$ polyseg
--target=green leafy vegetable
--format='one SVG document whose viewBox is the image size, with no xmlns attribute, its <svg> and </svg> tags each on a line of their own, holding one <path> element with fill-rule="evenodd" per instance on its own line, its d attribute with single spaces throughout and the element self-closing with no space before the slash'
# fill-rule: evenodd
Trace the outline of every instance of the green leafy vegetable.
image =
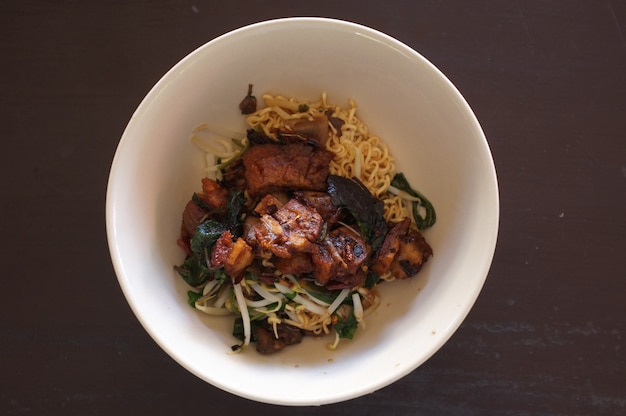
<svg viewBox="0 0 626 416">
<path fill-rule="evenodd" d="M 213 220 L 207 220 L 199 225 L 194 233 L 191 240 L 191 249 L 193 253 L 202 255 L 206 252 L 209 252 L 212 247 L 222 234 L 222 233 L 229 229 L 223 224 Z"/>
<path fill-rule="evenodd" d="M 334 327 L 340 338 L 353 339 L 358 327 L 358 322 L 355 316 L 352 307 L 348 315 L 344 320 L 338 315 L 338 321 Z"/>
<path fill-rule="evenodd" d="M 232 335 L 239 340 L 243 341 L 245 337 L 244 332 L 243 319 L 239 316 L 234 319 L 233 330 Z M 260 325 L 262 321 L 256 320 L 251 320 L 251 328 L 253 328 Z M 251 342 L 256 342 L 256 338 L 254 335 L 254 331 L 252 331 L 251 338 Z"/>
<path fill-rule="evenodd" d="M 360 231 L 365 237 L 367 242 L 371 245 L 373 252 L 377 249 L 384 240 L 388 230 L 386 222 L 384 218 L 384 205 L 382 201 L 374 197 L 366 187 L 359 181 L 335 175 L 329 175 L 328 180 L 328 191 L 333 205 L 347 209 L 352 215 L 356 221 Z"/>
<path fill-rule="evenodd" d="M 223 232 L 228 228 L 216 221 L 208 220 L 198 226 L 192 237 L 190 247 L 191 245 L 192 254 L 188 255 L 183 264 L 174 268 L 180 275 L 190 286 L 197 287 L 205 283 L 210 277 L 219 278 L 220 271 L 213 271 L 208 268 L 207 263 L 207 259 L 212 247 Z"/>
<path fill-rule="evenodd" d="M 341 291 L 336 290 L 332 291 L 324 287 L 303 279 L 299 282 L 301 287 L 307 291 L 309 295 L 313 296 L 317 299 L 330 304 L 336 299 L 340 292 Z"/>
<path fill-rule="evenodd" d="M 232 190 L 229 195 L 225 220 L 225 224 L 230 230 L 234 237 L 239 237 L 242 233 L 242 227 L 240 219 L 241 213 L 246 201 L 243 191 L 239 190 Z"/>
<path fill-rule="evenodd" d="M 187 291 L 189 305 L 195 308 L 195 302 L 202 297 L 202 292 Z"/>
<path fill-rule="evenodd" d="M 365 288 L 370 289 L 374 287 L 379 281 L 380 280 L 380 276 L 376 273 L 372 272 L 374 271 L 369 270 L 367 274 L 364 286 Z"/>
<path fill-rule="evenodd" d="M 224 270 L 209 270 L 207 264 L 207 260 L 213 246 L 225 231 L 229 230 L 235 235 L 241 235 L 241 226 L 239 223 L 239 218 L 242 208 L 245 203 L 245 198 L 240 190 L 231 192 L 225 216 L 226 224 L 213 220 L 206 220 L 197 227 L 191 239 L 190 246 L 192 253 L 185 260 L 183 264 L 179 266 L 175 266 L 175 269 L 188 284 L 195 287 L 202 285 L 211 277 L 215 279 L 223 279 L 225 275 Z M 194 194 L 194 202 L 200 201 L 199 205 L 203 204 L 202 200 Z"/>
<path fill-rule="evenodd" d="M 191 286 L 196 287 L 201 285 L 207 281 L 211 275 L 211 272 L 206 265 L 204 258 L 198 255 L 189 255 L 181 266 L 174 266 L 174 268 L 185 281 Z"/>
<path fill-rule="evenodd" d="M 430 201 L 423 195 L 419 192 L 413 189 L 406 178 L 402 173 L 397 173 L 391 182 L 392 186 L 404 192 L 419 200 L 417 201 L 412 201 L 412 212 L 418 229 L 424 230 L 434 225 L 436 221 L 436 212 Z"/>
<path fill-rule="evenodd" d="M 285 297 L 292 301 L 295 299 L 298 294 L 295 292 L 285 292 L 287 293 L 283 293 Z"/>
</svg>

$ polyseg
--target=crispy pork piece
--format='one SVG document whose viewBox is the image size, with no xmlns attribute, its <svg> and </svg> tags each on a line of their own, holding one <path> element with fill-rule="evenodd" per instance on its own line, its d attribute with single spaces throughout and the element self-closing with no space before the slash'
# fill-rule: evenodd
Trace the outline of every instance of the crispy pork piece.
<svg viewBox="0 0 626 416">
<path fill-rule="evenodd" d="M 243 237 L 248 244 L 254 247 L 258 244 L 256 240 L 255 233 L 255 227 L 260 223 L 260 218 L 252 215 L 247 215 L 243 222 Z"/>
<path fill-rule="evenodd" d="M 401 242 L 399 251 L 391 267 L 391 271 L 394 277 L 401 279 L 412 277 L 419 272 L 424 264 L 433 254 L 432 249 L 420 232 L 414 229 L 410 229 L 408 233 L 404 236 L 400 237 Z"/>
<path fill-rule="evenodd" d="M 376 253 L 372 260 L 371 268 L 376 274 L 382 275 L 389 271 L 392 263 L 398 253 L 400 246 L 400 236 L 405 235 L 408 231 L 411 222 L 408 217 L 393 226 L 389 231 L 380 247 Z"/>
<path fill-rule="evenodd" d="M 263 197 L 255 207 L 254 210 L 258 215 L 263 215 L 267 214 L 272 215 L 285 204 L 277 198 L 273 194 L 268 194 L 264 197 Z"/>
<path fill-rule="evenodd" d="M 254 233 L 260 249 L 272 252 L 275 256 L 286 258 L 297 252 L 311 252 L 322 230 L 324 223 L 319 213 L 295 199 L 291 199 L 272 215 L 266 214 L 260 217 L 260 221 L 254 228 Z"/>
<path fill-rule="evenodd" d="M 310 207 L 314 208 L 321 215 L 324 220 L 330 224 L 336 223 L 339 219 L 341 215 L 341 211 L 339 208 L 332 204 L 330 195 L 326 192 L 306 191 L 298 191 L 294 193 L 294 197 L 303 202 Z"/>
<path fill-rule="evenodd" d="M 291 255 L 290 251 L 285 244 L 288 240 L 288 235 L 277 220 L 270 215 L 266 214 L 261 217 L 259 223 L 253 228 L 254 238 L 256 242 L 254 245 L 259 251 L 269 253 L 279 257 L 288 257 Z"/>
<path fill-rule="evenodd" d="M 243 277 L 243 273 L 247 267 L 251 264 L 254 258 L 253 249 L 240 237 L 233 243 L 233 237 L 230 231 L 225 231 L 216 242 L 211 254 L 211 267 L 218 268 L 223 267 L 227 275 L 237 283 Z"/>
<path fill-rule="evenodd" d="M 394 277 L 401 279 L 405 279 L 413 276 L 419 272 L 424 264 L 433 253 L 431 248 L 419 231 L 410 227 L 411 222 L 408 217 L 402 221 L 393 226 L 386 236 L 384 241 L 372 260 L 371 269 L 377 274 L 382 275 L 390 271 Z"/>
<path fill-rule="evenodd" d="M 243 162 L 245 169 L 245 175 L 249 194 L 253 196 L 263 195 L 278 190 L 310 190 L 323 191 L 327 188 L 326 179 L 329 173 L 329 164 L 333 157 L 333 153 L 322 148 L 309 146 L 302 144 L 289 144 L 285 145 L 271 144 L 253 145 L 243 156 Z"/>
<path fill-rule="evenodd" d="M 368 257 L 370 253 L 370 248 L 361 235 L 356 233 L 348 227 L 339 227 L 323 238 L 312 255 L 315 279 L 317 283 L 323 286 L 346 287 L 360 286 L 364 284 L 366 275 L 364 268 Z"/>
<path fill-rule="evenodd" d="M 302 340 L 304 335 L 303 330 L 289 325 L 282 324 L 278 324 L 276 328 L 277 338 L 275 334 L 273 327 L 266 321 L 257 325 L 253 326 L 252 330 L 256 340 L 256 350 L 262 354 L 271 354 L 280 351 L 287 346 L 300 343 Z"/>
<path fill-rule="evenodd" d="M 198 195 L 198 196 L 210 206 L 216 209 L 225 208 L 228 202 L 229 191 L 214 180 L 204 177 L 206 178 L 202 178 L 202 185 L 203 193 Z"/>
<path fill-rule="evenodd" d="M 284 274 L 293 274 L 298 275 L 313 272 L 313 265 L 310 253 L 293 253 L 291 256 L 286 258 L 276 257 L 274 261 L 274 264 L 279 271 Z"/>
</svg>

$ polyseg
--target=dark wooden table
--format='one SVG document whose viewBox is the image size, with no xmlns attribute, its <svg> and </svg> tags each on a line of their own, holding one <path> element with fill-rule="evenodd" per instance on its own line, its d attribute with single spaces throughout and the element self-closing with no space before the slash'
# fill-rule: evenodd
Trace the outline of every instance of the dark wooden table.
<svg viewBox="0 0 626 416">
<path fill-rule="evenodd" d="M 4 1 L 0 6 L 0 41 L 1 223 L 0 414 L 197 414 L 288 415 L 295 414 L 458 415 L 626 415 L 626 2 L 619 0 L 517 1 L 513 0 L 339 1 L 117 1 L 94 2 L 52 1 Z M 296 409 L 266 405 L 235 397 L 199 380 L 170 359 L 144 331 L 126 303 L 113 272 L 106 241 L 104 208 L 108 172 L 117 143 L 134 109 L 156 81 L 182 57 L 209 40 L 232 29 L 261 20 L 297 15 L 335 17 L 364 24 L 396 37 L 426 56 L 454 82 L 478 115 L 491 147 L 499 177 L 501 196 L 501 228 L 495 258 L 483 292 L 461 328 L 433 358 L 402 380 L 368 396 L 335 405 Z"/>
</svg>

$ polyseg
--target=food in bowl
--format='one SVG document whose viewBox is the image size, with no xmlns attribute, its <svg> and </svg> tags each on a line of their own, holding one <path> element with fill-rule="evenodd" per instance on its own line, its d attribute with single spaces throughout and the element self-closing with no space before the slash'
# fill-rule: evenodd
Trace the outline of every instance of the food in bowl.
<svg viewBox="0 0 626 416">
<path fill-rule="evenodd" d="M 210 41 L 189 54 L 159 80 L 134 111 L 118 145 L 109 176 L 106 205 L 107 234 L 112 261 L 122 292 L 137 320 L 160 348 L 190 373 L 224 391 L 259 402 L 297 406 L 336 403 L 369 394 L 391 384 L 417 369 L 442 347 L 457 330 L 475 303 L 487 276 L 496 245 L 499 216 L 498 189 L 494 164 L 482 128 L 467 102 L 447 77 L 415 50 L 388 35 L 355 23 L 321 18 L 290 18 L 261 22 L 232 31 Z M 324 348 L 330 337 L 305 337 L 300 344 L 273 355 L 227 353 L 233 342 L 231 317 L 216 318 L 198 312 L 184 302 L 189 287 L 172 267 L 183 262 L 185 253 L 174 243 L 180 234 L 181 212 L 207 172 L 204 154 L 189 144 L 189 129 L 208 121 L 217 121 L 225 129 L 246 133 L 245 119 L 236 108 L 248 83 L 253 83 L 256 92 L 278 93 L 313 101 L 325 90 L 336 104 L 356 100 L 360 116 L 391 150 L 396 168 L 437 207 L 437 224 L 424 233 L 435 254 L 415 277 L 377 286 L 382 301 L 352 342 L 343 342 L 334 350 Z M 268 59 L 268 47 L 284 52 L 285 59 Z"/>
<path fill-rule="evenodd" d="M 196 129 L 191 141 L 206 152 L 206 177 L 202 178 L 202 192 L 196 192 L 185 206 L 178 243 L 185 251 L 185 261 L 174 268 L 194 290 L 187 291 L 189 304 L 208 315 L 237 315 L 232 334 L 242 341 L 231 349 L 238 352 L 255 342 L 258 353 L 270 354 L 301 342 L 305 335 L 319 336 L 334 333 L 334 340 L 327 347 L 334 350 L 342 338 L 352 339 L 360 326 L 365 327 L 365 317 L 381 303 L 377 288 L 380 283 L 414 277 L 434 253 L 421 232 L 434 225 L 436 218 L 434 207 L 423 195 L 413 189 L 401 173 L 396 173 L 392 157 L 383 141 L 369 133 L 368 126 L 356 116 L 357 105 L 352 99 L 346 108 L 329 104 L 325 92 L 316 103 L 267 94 L 263 95 L 264 108 L 257 111 L 257 102 L 250 84 L 247 94 L 238 107 L 247 116 L 248 130 L 244 137 L 224 137 L 205 124 Z"/>
</svg>

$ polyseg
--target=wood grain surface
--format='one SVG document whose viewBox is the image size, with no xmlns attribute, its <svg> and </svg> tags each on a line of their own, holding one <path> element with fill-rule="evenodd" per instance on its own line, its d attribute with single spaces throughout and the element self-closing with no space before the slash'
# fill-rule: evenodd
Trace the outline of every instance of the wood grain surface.
<svg viewBox="0 0 626 416">
<path fill-rule="evenodd" d="M 9 415 L 79 414 L 84 415 L 171 414 L 314 415 L 626 415 L 626 2 L 619 0 L 535 0 L 315 1 L 111 1 L 89 2 L 69 1 L 5 1 L 0 4 L 0 168 L 0 217 L 2 288 L 0 292 L 0 412 Z M 113 271 L 106 242 L 104 205 L 108 173 L 117 143 L 134 109 L 156 81 L 181 58 L 218 35 L 253 22 L 285 16 L 326 16 L 365 24 L 393 36 L 422 53 L 451 79 L 473 108 L 489 140 L 499 178 L 501 198 L 500 234 L 492 267 L 480 297 L 462 326 L 435 356 L 405 378 L 371 395 L 338 404 L 294 409 L 257 403 L 228 394 L 196 378 L 168 357 L 144 331 L 126 303 Z"/>
</svg>

